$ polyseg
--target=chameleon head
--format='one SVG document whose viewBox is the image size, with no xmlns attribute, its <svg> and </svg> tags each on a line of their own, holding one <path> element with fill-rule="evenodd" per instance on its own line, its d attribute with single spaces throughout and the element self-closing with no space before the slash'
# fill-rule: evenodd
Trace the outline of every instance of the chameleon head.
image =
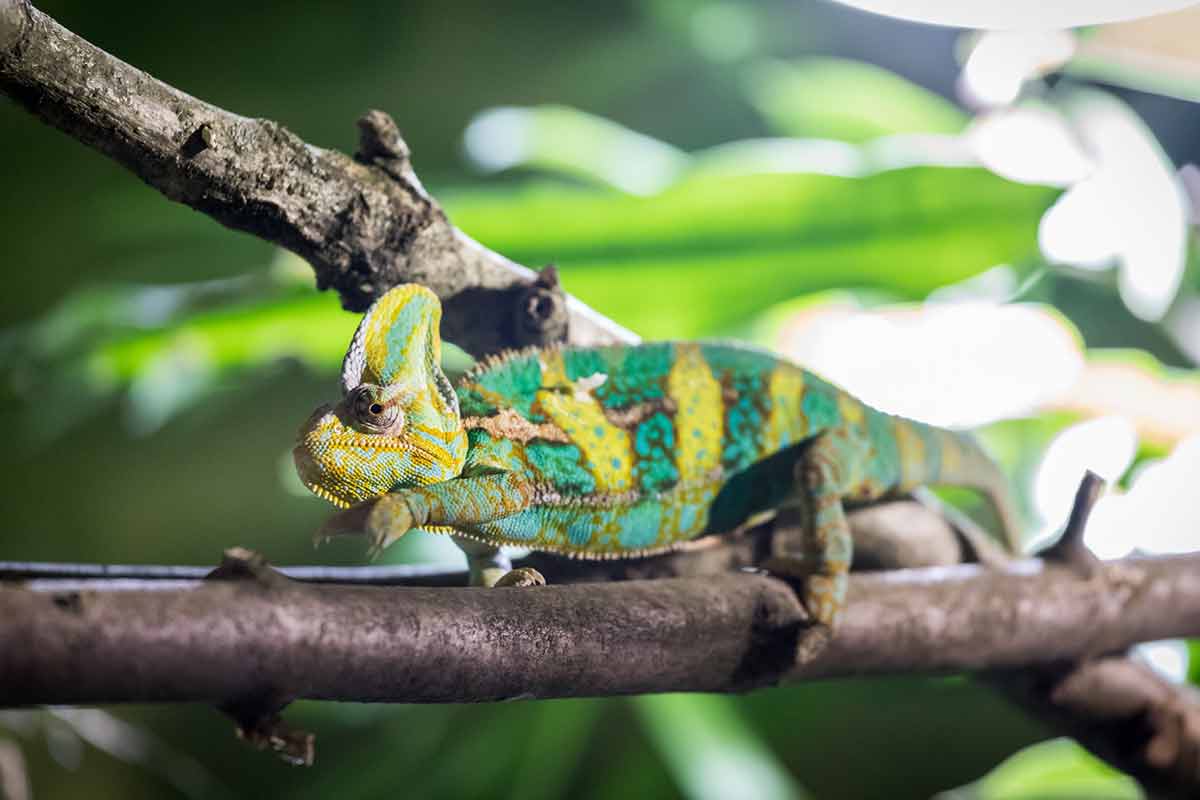
<svg viewBox="0 0 1200 800">
<path fill-rule="evenodd" d="M 301 429 L 293 455 L 300 478 L 312 492 L 342 508 L 385 493 L 396 487 L 421 485 L 451 479 L 461 471 L 466 455 L 466 437 L 459 418 L 457 399 L 440 366 L 440 306 L 435 295 L 418 285 L 402 285 L 383 295 L 369 310 L 355 333 L 343 365 L 342 383 L 343 397 L 338 403 L 318 408 Z"/>
</svg>

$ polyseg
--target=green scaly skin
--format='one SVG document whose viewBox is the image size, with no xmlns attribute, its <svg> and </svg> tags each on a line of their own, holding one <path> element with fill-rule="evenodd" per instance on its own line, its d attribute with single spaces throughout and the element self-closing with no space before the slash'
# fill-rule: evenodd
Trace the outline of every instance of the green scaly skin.
<svg viewBox="0 0 1200 800">
<path fill-rule="evenodd" d="M 454 534 L 468 555 L 474 583 L 533 583 L 529 570 L 509 572 L 499 546 L 512 545 L 585 558 L 633 557 L 663 552 L 702 535 L 730 531 L 761 512 L 784 508 L 799 513 L 802 523 L 774 566 L 806 578 L 802 598 L 816 622 L 832 624 L 844 600 L 852 547 L 842 501 L 876 501 L 929 483 L 967 486 L 987 492 L 1006 524 L 1007 545 L 1015 551 L 1017 541 L 1000 471 L 969 436 L 879 412 L 812 373 L 762 351 L 727 344 L 678 342 L 584 348 L 544 348 L 511 353 L 487 360 L 452 387 L 440 368 L 440 305 L 432 292 L 409 284 L 389 291 L 365 315 L 344 362 L 342 401 L 317 410 L 300 434 L 294 457 L 301 477 L 314 492 L 347 510 L 335 515 L 323 533 L 366 532 L 375 553 L 414 528 Z"/>
</svg>

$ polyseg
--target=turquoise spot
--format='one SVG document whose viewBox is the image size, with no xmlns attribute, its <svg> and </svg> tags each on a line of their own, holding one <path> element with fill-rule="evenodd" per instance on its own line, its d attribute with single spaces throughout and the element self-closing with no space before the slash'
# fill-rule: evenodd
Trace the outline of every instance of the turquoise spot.
<svg viewBox="0 0 1200 800">
<path fill-rule="evenodd" d="M 704 526 L 704 521 L 701 516 L 703 508 L 696 504 L 689 503 L 683 505 L 680 509 L 678 520 L 679 538 L 691 538 L 700 532 Z"/>
<path fill-rule="evenodd" d="M 508 470 L 513 469 L 521 462 L 514 452 L 514 442 L 504 439 L 493 439 L 487 432 L 480 429 L 467 430 L 468 448 L 465 470 L 475 466 L 485 465 L 489 467 Z"/>
<path fill-rule="evenodd" d="M 805 388 L 801 406 L 802 412 L 809 423 L 809 435 L 837 426 L 840 421 L 840 414 L 837 404 L 837 390 L 827 382 L 815 375 L 806 371 L 804 374 Z"/>
<path fill-rule="evenodd" d="M 532 441 L 526 445 L 525 450 L 527 460 L 536 477 L 544 479 L 562 491 L 572 495 L 584 495 L 594 493 L 596 489 L 594 476 L 582 464 L 582 454 L 577 446 L 563 443 L 539 441 Z"/>
<path fill-rule="evenodd" d="M 568 523 L 567 532 L 568 542 L 572 545 L 582 549 L 587 545 L 591 538 L 593 531 L 590 519 L 576 517 Z"/>
<path fill-rule="evenodd" d="M 594 427 L 593 434 L 598 437 L 603 437 L 606 433 L 605 429 L 602 425 L 598 425 Z"/>
<path fill-rule="evenodd" d="M 889 488 L 898 484 L 901 476 L 900 457 L 896 440 L 893 432 L 891 419 L 888 415 L 871 409 L 867 409 L 867 431 L 874 451 L 868 465 L 868 470 L 882 488 Z"/>
<path fill-rule="evenodd" d="M 758 434 L 763 424 L 762 414 L 755 402 L 757 395 L 748 390 L 739 393 L 739 397 L 726 411 L 725 445 L 722 455 L 722 460 L 727 470 L 735 471 L 750 465 L 760 457 L 758 445 Z"/>
<path fill-rule="evenodd" d="M 609 367 L 601 351 L 595 348 L 571 348 L 563 351 L 563 361 L 565 374 L 569 380 L 573 381 L 597 374 L 607 374 Z"/>
<path fill-rule="evenodd" d="M 624 550 L 638 550 L 650 547 L 657 541 L 661 524 L 662 506 L 652 501 L 645 501 L 621 510 L 617 516 L 617 541 Z"/>
<path fill-rule="evenodd" d="M 469 387 L 459 387 L 456 391 L 459 402 L 461 416 L 466 417 L 475 416 L 484 417 L 493 415 L 497 410 L 493 404 L 485 400 L 478 391 Z"/>
<path fill-rule="evenodd" d="M 476 385 L 505 398 L 511 406 L 527 418 L 532 414 L 530 407 L 541 384 L 541 366 L 534 354 L 513 358 L 486 371 L 476 378 Z"/>
<path fill-rule="evenodd" d="M 620 367 L 610 379 L 612 397 L 605 396 L 605 404 L 610 407 L 639 403 L 663 397 L 666 380 L 674 363 L 674 348 L 668 343 L 652 343 L 629 349 Z"/>
<path fill-rule="evenodd" d="M 498 533 L 500 538 L 525 542 L 531 541 L 538 538 L 545 531 L 544 516 L 538 509 L 531 509 L 509 516 L 487 522 L 480 526 L 481 529 L 494 535 Z"/>
<path fill-rule="evenodd" d="M 778 363 L 777 359 L 769 353 L 756 348 L 716 344 L 701 345 L 701 354 L 719 379 L 723 374 L 738 377 L 744 377 L 759 380 L 770 373 Z"/>
<path fill-rule="evenodd" d="M 613 469 L 620 469 L 622 465 L 621 459 L 617 458 L 612 458 L 611 461 L 611 465 Z"/>
<path fill-rule="evenodd" d="M 671 420 L 664 412 L 657 412 L 646 419 L 638 426 L 634 438 L 634 444 L 638 457 L 638 469 L 641 486 L 648 491 L 661 491 L 675 485 L 679 480 L 679 473 L 675 463 L 675 431 Z"/>
</svg>

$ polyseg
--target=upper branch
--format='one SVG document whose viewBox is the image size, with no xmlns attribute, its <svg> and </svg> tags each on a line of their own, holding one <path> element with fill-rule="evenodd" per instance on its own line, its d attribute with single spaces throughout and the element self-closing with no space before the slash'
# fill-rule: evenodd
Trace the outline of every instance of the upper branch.
<svg viewBox="0 0 1200 800">
<path fill-rule="evenodd" d="M 552 279 L 534 287 L 534 273 L 477 244 L 453 226 L 412 170 L 408 149 L 391 119 L 381 112 L 371 111 L 360 120 L 360 147 L 354 157 L 314 147 L 275 122 L 239 116 L 173 88 L 81 39 L 23 0 L 0 0 L 0 90 L 48 123 L 118 161 L 169 198 L 203 212 L 231 228 L 245 231 L 297 253 L 313 266 L 319 288 L 335 287 L 347 309 L 360 310 L 393 285 L 410 281 L 429 285 L 445 302 L 444 337 L 477 354 L 512 347 L 563 340 L 570 324 L 570 340 L 577 343 L 634 340 L 631 333 L 563 294 Z"/>
</svg>

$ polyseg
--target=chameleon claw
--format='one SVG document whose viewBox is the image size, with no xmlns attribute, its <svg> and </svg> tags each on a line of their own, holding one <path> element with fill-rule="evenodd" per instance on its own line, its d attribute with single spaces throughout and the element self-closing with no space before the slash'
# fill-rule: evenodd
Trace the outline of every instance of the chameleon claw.
<svg viewBox="0 0 1200 800">
<path fill-rule="evenodd" d="M 314 536 L 314 541 L 321 543 L 340 535 L 347 535 L 360 534 L 368 530 L 369 520 L 377 499 L 373 499 L 355 505 L 334 514 L 324 523 Z"/>
<path fill-rule="evenodd" d="M 387 494 L 357 504 L 330 517 L 314 536 L 314 543 L 318 545 L 331 538 L 342 535 L 366 535 L 369 542 L 367 556 L 372 561 L 378 558 L 385 549 L 413 528 L 412 514 L 406 501 L 397 495 Z"/>
</svg>

